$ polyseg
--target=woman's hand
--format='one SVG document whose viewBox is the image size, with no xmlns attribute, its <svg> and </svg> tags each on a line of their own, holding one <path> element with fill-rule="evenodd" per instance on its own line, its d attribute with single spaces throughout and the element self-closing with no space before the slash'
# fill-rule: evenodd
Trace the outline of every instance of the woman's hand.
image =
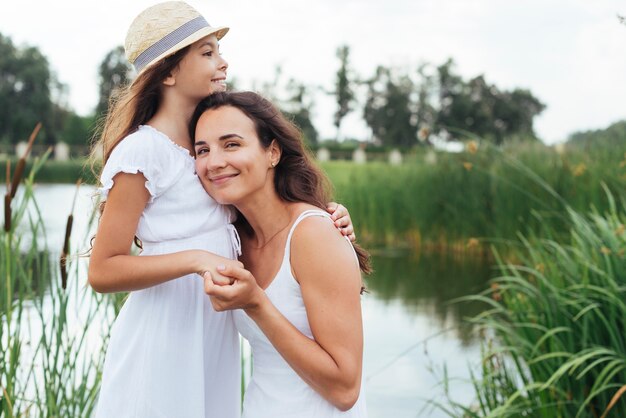
<svg viewBox="0 0 626 418">
<path fill-rule="evenodd" d="M 233 265 L 221 265 L 216 268 L 216 272 L 220 278 L 219 282 L 215 278 L 213 271 L 206 271 L 203 276 L 205 287 L 205 292 L 210 296 L 213 307 L 217 312 L 221 311 L 237 309 L 243 309 L 247 311 L 252 311 L 258 308 L 264 300 L 265 294 L 263 290 L 259 287 L 254 276 L 240 264 L 239 266 Z M 230 285 L 221 285 L 221 278 L 225 278 L 229 281 Z"/>
<path fill-rule="evenodd" d="M 326 210 L 330 215 L 331 213 L 331 217 L 334 222 L 335 226 L 340 230 L 343 235 L 348 237 L 351 242 L 356 242 L 356 237 L 354 231 L 353 225 L 351 220 L 350 215 L 346 207 L 342 205 L 335 202 L 331 202 L 327 204 Z"/>
</svg>

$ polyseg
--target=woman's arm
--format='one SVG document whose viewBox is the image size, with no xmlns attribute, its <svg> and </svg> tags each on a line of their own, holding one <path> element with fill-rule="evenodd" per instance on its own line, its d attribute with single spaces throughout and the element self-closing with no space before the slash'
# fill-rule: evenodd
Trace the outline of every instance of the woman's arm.
<svg viewBox="0 0 626 418">
<path fill-rule="evenodd" d="M 243 308 L 257 324 L 277 350 L 298 375 L 326 399 L 339 409 L 346 410 L 352 407 L 358 398 L 361 384 L 363 337 L 360 301 L 361 278 L 356 259 L 350 245 L 327 219 L 311 217 L 301 221 L 293 236 L 291 262 L 295 275 L 300 284 L 309 321 L 315 340 L 311 340 L 294 327 L 273 305 L 248 271 L 236 268 L 221 269 L 222 274 L 233 277 L 236 282 L 231 286 L 215 286 L 207 274 L 205 278 L 205 291 L 212 296 L 213 307 L 217 310 Z"/>
<path fill-rule="evenodd" d="M 242 265 L 241 263 L 200 250 L 193 250 L 164 255 L 146 256 L 139 257 L 130 254 L 131 247 L 140 217 L 150 197 L 145 185 L 146 180 L 142 173 L 134 174 L 119 173 L 115 178 L 115 185 L 110 191 L 99 224 L 90 259 L 88 275 L 89 283 L 95 291 L 104 293 L 137 290 L 153 286 L 184 275 L 204 271 L 210 271 L 218 277 L 218 281 L 229 283 L 229 279 L 221 277 L 215 270 L 215 265 L 224 264 Z"/>
</svg>

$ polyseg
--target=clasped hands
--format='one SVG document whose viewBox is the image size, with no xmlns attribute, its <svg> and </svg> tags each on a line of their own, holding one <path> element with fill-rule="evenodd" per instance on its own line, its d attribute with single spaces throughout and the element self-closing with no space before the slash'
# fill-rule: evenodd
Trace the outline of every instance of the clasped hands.
<svg viewBox="0 0 626 418">
<path fill-rule="evenodd" d="M 234 265 L 218 265 L 216 269 L 219 276 L 214 278 L 213 272 L 205 271 L 202 275 L 204 282 L 204 289 L 206 294 L 209 295 L 214 309 L 219 312 L 227 310 L 239 309 L 243 309 L 247 311 L 257 308 L 260 304 L 265 294 L 263 290 L 257 283 L 253 275 L 247 270 L 242 267 Z"/>
</svg>

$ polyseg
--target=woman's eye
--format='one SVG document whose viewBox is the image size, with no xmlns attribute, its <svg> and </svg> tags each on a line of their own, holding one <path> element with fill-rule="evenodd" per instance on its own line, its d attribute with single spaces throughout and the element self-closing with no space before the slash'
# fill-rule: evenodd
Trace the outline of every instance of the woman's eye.
<svg viewBox="0 0 626 418">
<path fill-rule="evenodd" d="M 201 155 L 209 151 L 208 150 L 207 148 L 201 148 L 196 151 L 196 155 Z"/>
<path fill-rule="evenodd" d="M 203 55 L 210 57 L 213 55 L 213 51 L 207 51 L 209 52 L 205 52 Z"/>
<path fill-rule="evenodd" d="M 225 143 L 225 148 L 230 148 L 237 147 L 239 144 L 235 142 L 230 142 L 226 144 Z"/>
</svg>

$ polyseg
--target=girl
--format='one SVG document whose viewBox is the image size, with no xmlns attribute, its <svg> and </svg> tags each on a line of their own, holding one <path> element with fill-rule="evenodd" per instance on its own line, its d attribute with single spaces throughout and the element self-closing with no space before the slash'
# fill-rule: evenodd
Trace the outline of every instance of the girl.
<svg viewBox="0 0 626 418">
<path fill-rule="evenodd" d="M 100 191 L 106 200 L 93 247 L 89 269 L 89 283 L 98 292 L 132 291 L 112 329 L 105 362 L 96 416 L 102 417 L 238 417 L 240 408 L 239 344 L 231 313 L 217 313 L 212 309 L 197 273 L 209 271 L 219 283 L 221 275 L 215 269 L 216 265 L 241 266 L 235 259 L 240 252 L 239 239 L 231 222 L 235 219 L 230 209 L 218 204 L 205 193 L 195 173 L 192 144 L 188 132 L 188 123 L 198 102 L 207 95 L 224 90 L 228 65 L 220 55 L 218 41 L 229 29 L 211 27 L 197 11 L 184 2 L 166 2 L 146 9 L 131 24 L 125 44 L 126 55 L 139 73 L 134 81 L 111 107 L 98 144 L 104 156 Z M 348 235 L 352 233 L 345 210 L 341 208 L 333 214 Z M 129 255 L 134 236 L 142 240 L 142 256 Z"/>
<path fill-rule="evenodd" d="M 363 341 L 360 303 L 361 279 L 359 269 L 369 273 L 368 254 L 356 246 L 356 254 L 349 241 L 342 238 L 321 208 L 327 199 L 324 177 L 306 155 L 299 131 L 270 103 L 254 93 L 218 93 L 201 102 L 193 117 L 191 127 L 195 126 L 196 171 L 207 192 L 219 203 L 233 205 L 240 213 L 237 224 L 242 241 L 244 269 L 234 264 L 218 266 L 218 271 L 231 279 L 232 285 L 214 285 L 213 272 L 205 273 L 205 289 L 217 311 L 234 310 L 235 323 L 240 333 L 250 342 L 253 358 L 252 378 L 245 394 L 243 414 L 245 418 L 295 418 L 366 417 L 366 412 L 362 384 L 362 361 Z"/>
</svg>

